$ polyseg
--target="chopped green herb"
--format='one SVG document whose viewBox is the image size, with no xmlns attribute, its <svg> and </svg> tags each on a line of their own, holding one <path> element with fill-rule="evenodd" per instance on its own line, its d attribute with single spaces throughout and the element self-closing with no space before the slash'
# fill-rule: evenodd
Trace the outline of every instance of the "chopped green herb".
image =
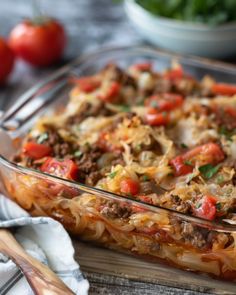
<svg viewBox="0 0 236 295">
<path fill-rule="evenodd" d="M 146 181 L 150 180 L 149 176 L 147 175 L 143 175 L 142 179 L 144 180 L 142 181 Z"/>
<path fill-rule="evenodd" d="M 199 169 L 200 172 L 204 178 L 209 179 L 215 175 L 218 171 L 220 167 L 220 165 L 214 166 L 211 164 L 205 164 L 207 165 L 200 166 Z"/>
<path fill-rule="evenodd" d="M 152 100 L 150 104 L 150 106 L 154 108 L 158 108 L 159 106 L 159 105 L 158 101 L 154 100 Z"/>
<path fill-rule="evenodd" d="M 220 184 L 224 182 L 224 176 L 223 175 L 219 175 L 217 178 L 217 183 Z"/>
<path fill-rule="evenodd" d="M 228 128 L 224 126 L 220 126 L 218 131 L 220 135 L 224 135 L 227 140 L 232 141 L 232 136 L 236 134 L 236 129 L 229 130 Z"/>
<path fill-rule="evenodd" d="M 185 162 L 184 160 L 184 164 L 189 166 L 193 166 L 193 164 L 190 160 L 186 160 Z"/>
<path fill-rule="evenodd" d="M 83 154 L 82 151 L 78 150 L 76 151 L 75 151 L 74 155 L 76 158 L 80 158 L 82 155 Z"/>
<path fill-rule="evenodd" d="M 138 153 L 139 152 L 142 150 L 142 145 L 141 144 L 137 144 L 135 147 L 135 149 Z"/>
<path fill-rule="evenodd" d="M 109 175 L 110 178 L 112 179 L 117 175 L 118 171 L 113 171 L 115 172 L 111 172 Z"/>
<path fill-rule="evenodd" d="M 38 138 L 37 142 L 40 144 L 41 144 L 48 139 L 48 133 L 46 132 L 44 133 L 42 133 Z"/>
<path fill-rule="evenodd" d="M 222 207 L 222 203 L 218 202 L 217 202 L 215 206 L 216 206 L 217 211 L 220 211 Z"/>
<path fill-rule="evenodd" d="M 130 112 L 131 111 L 131 107 L 128 105 L 120 105 L 119 108 L 121 112 Z"/>
<path fill-rule="evenodd" d="M 188 147 L 186 144 L 182 143 L 181 144 L 181 148 L 185 149 L 189 148 Z"/>
<path fill-rule="evenodd" d="M 196 208 L 199 209 L 202 205 L 199 201 L 196 205 Z"/>
<path fill-rule="evenodd" d="M 167 112 L 162 112 L 163 117 L 167 117 Z"/>
</svg>

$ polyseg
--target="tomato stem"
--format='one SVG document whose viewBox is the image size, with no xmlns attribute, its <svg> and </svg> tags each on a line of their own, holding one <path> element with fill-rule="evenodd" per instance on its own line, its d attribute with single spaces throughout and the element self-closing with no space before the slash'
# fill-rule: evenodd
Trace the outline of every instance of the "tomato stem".
<svg viewBox="0 0 236 295">
<path fill-rule="evenodd" d="M 32 8 L 33 10 L 33 14 L 32 23 L 36 25 L 40 25 L 46 22 L 47 21 L 47 17 L 43 14 L 40 3 L 40 0 L 33 0 Z"/>
</svg>

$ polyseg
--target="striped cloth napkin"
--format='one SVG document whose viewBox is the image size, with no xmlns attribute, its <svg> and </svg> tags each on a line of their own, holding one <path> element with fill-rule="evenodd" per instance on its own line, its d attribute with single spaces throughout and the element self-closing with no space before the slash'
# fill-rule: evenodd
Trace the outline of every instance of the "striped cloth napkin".
<svg viewBox="0 0 236 295">
<path fill-rule="evenodd" d="M 22 245 L 26 252 L 50 267 L 53 272 L 57 274 L 72 291 L 76 294 L 84 295 L 88 294 L 89 285 L 88 281 L 84 278 L 80 270 L 79 266 L 75 261 L 73 257 L 74 251 L 70 237 L 60 223 L 48 217 L 30 217 L 28 213 L 22 209 L 16 204 L 1 194 L 0 195 L 0 228 L 8 228 L 17 227 L 14 235 L 18 242 Z M 18 268 L 12 261 L 0 254 L 0 295 L 8 294 L 13 295 L 18 294 L 25 295 L 34 294 L 24 276 Z"/>
</svg>

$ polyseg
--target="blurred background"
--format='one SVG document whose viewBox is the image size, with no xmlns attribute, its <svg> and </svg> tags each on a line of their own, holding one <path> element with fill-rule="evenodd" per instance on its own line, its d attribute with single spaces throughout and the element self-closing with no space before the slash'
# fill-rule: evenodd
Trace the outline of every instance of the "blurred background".
<svg viewBox="0 0 236 295">
<path fill-rule="evenodd" d="M 141 38 L 129 22 L 126 16 L 121 2 L 109 0 L 39 0 L 40 6 L 45 14 L 49 15 L 58 19 L 65 27 L 68 37 L 68 42 L 65 55 L 67 59 L 75 57 L 82 53 L 104 45 L 115 45 L 122 44 L 127 45 L 141 42 Z M 25 18 L 32 17 L 32 10 L 33 0 L 8 0 L 6 1 L 0 1 L 0 35 L 7 36 L 14 26 Z"/>
</svg>

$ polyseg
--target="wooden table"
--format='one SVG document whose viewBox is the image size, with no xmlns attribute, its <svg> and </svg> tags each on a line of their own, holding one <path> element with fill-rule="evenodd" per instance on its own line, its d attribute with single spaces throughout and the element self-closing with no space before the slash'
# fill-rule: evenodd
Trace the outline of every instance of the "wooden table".
<svg viewBox="0 0 236 295">
<path fill-rule="evenodd" d="M 66 27 L 69 39 L 64 61 L 61 62 L 62 64 L 76 56 L 105 45 L 126 45 L 138 43 L 142 43 L 141 39 L 127 21 L 122 8 L 121 4 L 115 4 L 110 0 L 41 0 L 42 6 L 48 14 L 52 15 L 60 19 Z M 135 276 L 126 276 L 126 278 L 120 276 L 99 273 L 98 271 L 94 272 L 93 268 L 86 261 L 86 247 L 82 246 L 82 250 L 76 243 L 76 246 L 80 249 L 77 256 L 79 262 L 81 254 L 81 266 L 91 285 L 90 294 L 132 294 L 139 295 L 164 294 L 195 295 L 204 293 L 194 291 L 190 291 L 173 287 L 162 286 L 158 279 L 159 284 L 155 284 L 155 279 L 148 283 L 139 281 Z M 16 100 L 18 96 L 40 79 L 54 71 L 59 65 L 55 67 L 44 69 L 34 69 L 21 62 L 17 62 L 15 71 L 8 84 L 0 90 L 0 109 L 5 109 Z M 0 2 L 0 35 L 7 35 L 14 24 L 20 21 L 23 17 L 31 15 L 31 8 L 29 0 L 22 0 L 20 1 L 10 0 Z M 142 273 L 142 268 L 137 268 L 137 273 Z M 199 286 L 198 291 L 207 290 Z M 188 283 L 183 286 L 188 288 Z M 118 268 L 123 266 L 116 265 Z"/>
</svg>

